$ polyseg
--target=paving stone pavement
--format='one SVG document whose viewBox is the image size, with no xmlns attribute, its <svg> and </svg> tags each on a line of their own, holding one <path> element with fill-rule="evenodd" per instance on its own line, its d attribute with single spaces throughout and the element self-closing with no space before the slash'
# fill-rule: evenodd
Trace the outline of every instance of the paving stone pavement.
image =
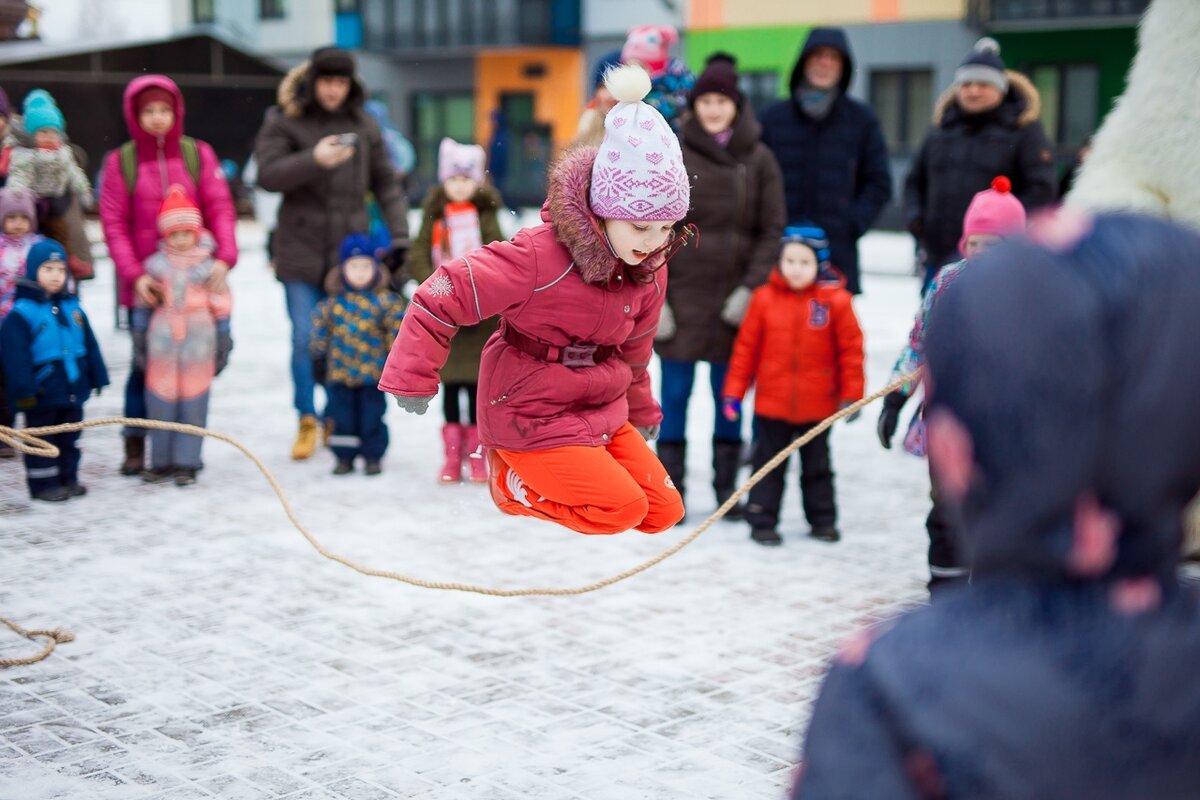
<svg viewBox="0 0 1200 800">
<path fill-rule="evenodd" d="M 82 474 L 91 494 L 63 505 L 30 504 L 18 462 L 0 462 L 0 613 L 28 627 L 65 626 L 78 637 L 40 664 L 0 671 L 0 800 L 55 798 L 256 799 L 515 798 L 589 800 L 785 797 L 810 707 L 831 654 L 850 631 L 923 600 L 924 463 L 877 446 L 872 409 L 856 425 L 838 427 L 833 439 L 844 540 L 833 546 L 805 539 L 793 467 L 781 530 L 787 544 L 771 551 L 752 544 L 743 525 L 721 522 L 676 557 L 629 581 L 583 597 L 506 599 L 423 590 L 360 575 L 322 558 L 295 532 L 252 464 L 220 441 L 205 443 L 206 469 L 193 487 L 151 486 L 117 475 L 121 441 L 114 427 L 85 433 Z M 657 536 L 582 537 L 540 522 L 501 516 L 479 486 L 438 486 L 439 420 L 389 410 L 392 445 L 381 477 L 332 477 L 329 452 L 301 464 L 287 458 L 295 424 L 287 369 L 288 331 L 282 293 L 261 256 L 261 229 L 242 225 L 243 259 L 233 274 L 236 351 L 214 389 L 210 427 L 241 439 L 268 462 L 313 532 L 329 547 L 358 561 L 427 578 L 507 586 L 581 585 L 634 565 L 673 544 L 713 510 L 706 430 L 712 401 L 697 394 L 691 407 L 689 524 Z M 858 308 L 867 336 L 870 386 L 882 385 L 915 309 L 916 282 L 904 274 L 902 239 L 873 234 L 867 249 L 870 274 Z M 83 296 L 115 383 L 86 407 L 88 418 L 118 415 L 130 351 L 126 336 L 113 330 L 111 270 L 103 265 Z M 0 658 L 28 654 L 39 646 L 0 631 Z"/>
</svg>

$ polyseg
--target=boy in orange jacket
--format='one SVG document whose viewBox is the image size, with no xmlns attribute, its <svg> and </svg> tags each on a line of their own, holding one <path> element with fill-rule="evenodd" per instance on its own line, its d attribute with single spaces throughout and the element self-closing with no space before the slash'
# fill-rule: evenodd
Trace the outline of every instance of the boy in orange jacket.
<svg viewBox="0 0 1200 800">
<path fill-rule="evenodd" d="M 779 451 L 827 417 L 864 396 L 864 338 L 842 278 L 829 264 L 829 243 L 822 228 L 807 225 L 785 228 L 778 266 L 766 284 L 755 291 L 736 340 L 723 391 L 723 413 L 732 421 L 740 416 L 742 399 L 751 385 L 756 383 L 755 422 L 752 463 L 756 472 Z M 800 449 L 803 507 L 813 537 L 826 542 L 838 542 L 836 502 L 827 430 Z M 772 547 L 783 543 L 776 529 L 785 480 L 786 464 L 773 471 L 750 491 L 746 514 L 753 541 Z"/>
</svg>

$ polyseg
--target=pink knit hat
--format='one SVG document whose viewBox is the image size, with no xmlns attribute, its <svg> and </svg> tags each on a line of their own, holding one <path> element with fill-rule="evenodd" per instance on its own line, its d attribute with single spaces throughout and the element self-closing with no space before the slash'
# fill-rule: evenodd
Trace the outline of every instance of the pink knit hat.
<svg viewBox="0 0 1200 800">
<path fill-rule="evenodd" d="M 438 180 L 444 183 L 448 178 L 458 176 L 469 178 L 481 184 L 484 178 L 486 155 L 482 146 L 461 144 L 448 137 L 442 139 L 439 146 L 438 161 Z"/>
<path fill-rule="evenodd" d="M 1011 182 L 1006 176 L 999 176 L 992 180 L 991 188 L 977 193 L 972 200 L 964 216 L 962 237 L 959 243 L 959 252 L 965 255 L 967 238 L 976 234 L 992 234 L 1002 236 L 1009 236 L 1023 231 L 1026 225 L 1026 212 L 1022 204 L 1011 192 Z"/>
<path fill-rule="evenodd" d="M 625 63 L 636 62 L 645 67 L 653 78 L 663 74 L 669 60 L 669 50 L 672 45 L 678 42 L 680 37 L 676 29 L 669 25 L 644 25 L 634 27 L 629 30 L 621 52 L 621 61 Z"/>
<path fill-rule="evenodd" d="M 604 83 L 619 103 L 606 115 L 604 137 L 593 165 L 590 192 L 590 208 L 598 218 L 634 221 L 678 221 L 686 216 L 690 202 L 690 187 L 678 139 L 659 112 L 641 100 L 649 93 L 651 85 L 648 74 L 640 67 L 628 65 L 610 70 Z"/>
</svg>

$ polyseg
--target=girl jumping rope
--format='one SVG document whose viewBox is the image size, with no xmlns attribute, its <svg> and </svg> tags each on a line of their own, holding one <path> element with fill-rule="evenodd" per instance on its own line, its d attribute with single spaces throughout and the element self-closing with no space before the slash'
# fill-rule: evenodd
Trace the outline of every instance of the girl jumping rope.
<svg viewBox="0 0 1200 800">
<path fill-rule="evenodd" d="M 552 169 L 541 224 L 440 266 L 416 291 L 384 369 L 379 388 L 396 396 L 402 409 L 423 414 L 438 389 L 440 369 L 458 330 L 499 314 L 501 323 L 483 351 L 478 392 L 480 441 L 488 453 L 492 498 L 503 513 L 546 519 L 585 534 L 609 534 L 634 529 L 651 534 L 670 529 L 684 514 L 682 498 L 646 441 L 656 435 L 662 414 L 652 395 L 647 367 L 665 293 L 667 260 L 686 235 L 672 242 L 674 226 L 688 211 L 690 191 L 678 141 L 661 115 L 643 101 L 651 86 L 643 69 L 628 65 L 609 72 L 605 83 L 619 102 L 607 115 L 601 147 L 570 150 Z"/>
</svg>

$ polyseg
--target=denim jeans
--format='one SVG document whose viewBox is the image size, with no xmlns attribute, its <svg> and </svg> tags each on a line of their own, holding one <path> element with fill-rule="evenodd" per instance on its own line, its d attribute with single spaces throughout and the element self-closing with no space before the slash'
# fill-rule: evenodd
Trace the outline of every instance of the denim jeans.
<svg viewBox="0 0 1200 800">
<path fill-rule="evenodd" d="M 124 393 L 124 417 L 143 419 L 148 418 L 145 384 L 145 370 L 134 363 L 130 367 Z M 130 310 L 130 320 L 131 336 L 137 328 L 145 332 L 151 313 L 151 309 L 135 308 Z M 125 427 L 121 434 L 126 437 L 144 437 L 148 431 L 143 428 Z"/>
<path fill-rule="evenodd" d="M 313 328 L 313 311 L 326 294 L 318 287 L 302 281 L 284 281 L 286 305 L 292 326 L 292 345 L 291 370 L 294 387 L 294 407 L 300 415 L 316 415 L 314 396 L 316 383 L 314 377 L 310 345 Z"/>
<path fill-rule="evenodd" d="M 697 362 L 660 359 L 662 374 L 661 403 L 663 415 L 659 438 L 663 442 L 686 442 L 687 408 L 693 387 Z M 710 364 L 710 381 L 715 407 L 714 430 L 713 437 L 714 441 L 727 441 L 736 442 L 741 440 L 741 424 L 727 420 L 721 412 L 721 394 L 727 371 L 728 364 Z"/>
</svg>

